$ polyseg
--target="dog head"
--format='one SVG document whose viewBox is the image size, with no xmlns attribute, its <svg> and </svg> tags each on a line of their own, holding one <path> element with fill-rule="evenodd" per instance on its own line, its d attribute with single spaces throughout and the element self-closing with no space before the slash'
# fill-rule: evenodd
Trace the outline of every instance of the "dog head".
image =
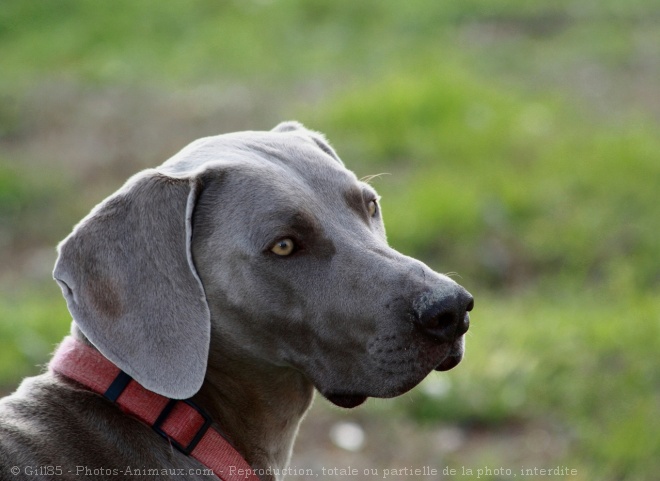
<svg viewBox="0 0 660 481">
<path fill-rule="evenodd" d="M 409 390 L 433 370 L 449 370 L 461 360 L 473 300 L 464 288 L 418 261 L 397 252 L 387 244 L 378 195 L 371 186 L 358 180 L 345 166 L 323 136 L 291 121 L 268 132 L 244 132 L 197 140 L 158 168 L 140 172 L 90 213 L 60 245 L 55 272 L 77 326 L 103 354 L 147 388 L 172 398 L 189 398 L 204 382 L 211 341 L 239 347 L 245 357 L 301 371 L 328 400 L 345 407 L 357 406 L 368 397 L 393 397 Z"/>
</svg>

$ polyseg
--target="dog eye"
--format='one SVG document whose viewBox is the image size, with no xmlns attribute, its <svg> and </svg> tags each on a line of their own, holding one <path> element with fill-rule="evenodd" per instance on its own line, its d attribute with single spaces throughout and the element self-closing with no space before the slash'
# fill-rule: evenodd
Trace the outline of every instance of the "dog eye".
<svg viewBox="0 0 660 481">
<path fill-rule="evenodd" d="M 277 255 L 282 256 L 287 256 L 293 253 L 296 246 L 293 240 L 289 238 L 283 238 L 285 239 L 278 240 L 270 250 Z"/>
<path fill-rule="evenodd" d="M 370 217 L 374 217 L 376 215 L 378 208 L 377 201 L 375 200 L 371 200 L 368 204 L 368 212 Z"/>
</svg>

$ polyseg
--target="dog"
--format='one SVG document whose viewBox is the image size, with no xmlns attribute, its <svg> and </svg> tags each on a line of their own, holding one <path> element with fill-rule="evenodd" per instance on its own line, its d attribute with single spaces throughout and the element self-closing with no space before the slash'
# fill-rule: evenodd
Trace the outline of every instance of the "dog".
<svg viewBox="0 0 660 481">
<path fill-rule="evenodd" d="M 145 474 L 157 475 L 157 479 L 283 479 L 298 427 L 317 390 L 334 405 L 353 409 L 369 397 L 390 398 L 407 392 L 434 370 L 449 371 L 461 361 L 474 298 L 456 282 L 388 246 L 377 192 L 347 169 L 323 135 L 290 120 L 266 132 L 249 131 L 204 138 L 190 144 L 159 167 L 142 171 L 91 211 L 59 245 L 54 274 L 73 318 L 71 335 L 61 344 L 46 373 L 24 380 L 15 393 L 0 402 L 0 479 L 144 479 Z M 212 464 L 227 453 L 227 465 Z"/>
</svg>

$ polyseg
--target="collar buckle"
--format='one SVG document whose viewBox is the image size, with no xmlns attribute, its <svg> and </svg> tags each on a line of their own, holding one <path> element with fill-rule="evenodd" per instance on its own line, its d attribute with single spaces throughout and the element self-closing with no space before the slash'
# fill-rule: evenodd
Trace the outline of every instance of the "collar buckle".
<svg viewBox="0 0 660 481">
<path fill-rule="evenodd" d="M 206 433 L 212 423 L 210 416 L 201 408 L 189 399 L 181 400 L 171 399 L 160 414 L 152 427 L 156 432 L 162 436 L 176 448 L 188 457 Z M 204 419 L 204 423 L 199 429 L 190 442 L 185 446 L 168 434 L 163 429 L 163 424 L 169 416 L 175 407 L 180 402 L 184 403 L 189 406 L 199 414 Z"/>
</svg>

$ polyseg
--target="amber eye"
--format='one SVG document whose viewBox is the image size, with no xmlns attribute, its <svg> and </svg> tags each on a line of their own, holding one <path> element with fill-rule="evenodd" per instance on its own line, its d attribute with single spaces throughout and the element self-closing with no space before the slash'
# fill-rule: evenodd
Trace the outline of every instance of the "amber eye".
<svg viewBox="0 0 660 481">
<path fill-rule="evenodd" d="M 293 253 L 295 248 L 295 244 L 293 240 L 289 238 L 283 238 L 285 239 L 278 240 L 270 250 L 277 255 L 282 256 L 287 256 Z"/>
<path fill-rule="evenodd" d="M 368 212 L 370 217 L 374 217 L 376 215 L 378 208 L 376 200 L 371 200 L 368 204 Z"/>
</svg>

